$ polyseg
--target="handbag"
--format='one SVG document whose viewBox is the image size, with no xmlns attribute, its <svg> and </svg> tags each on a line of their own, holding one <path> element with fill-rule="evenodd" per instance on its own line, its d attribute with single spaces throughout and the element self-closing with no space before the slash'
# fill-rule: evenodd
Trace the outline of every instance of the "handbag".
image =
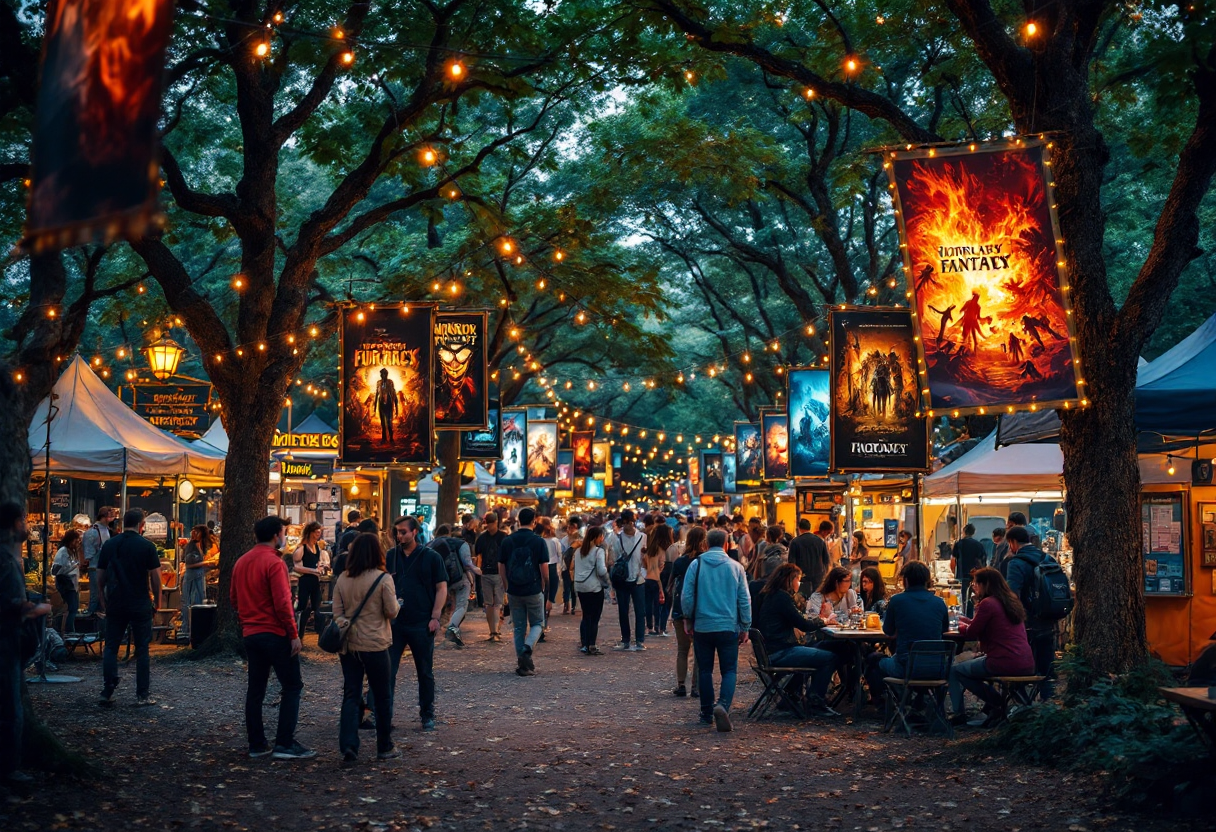
<svg viewBox="0 0 1216 832">
<path fill-rule="evenodd" d="M 331 619 L 318 638 L 318 647 L 324 651 L 333 654 L 339 653 L 343 649 L 351 628 L 369 599 L 387 573 L 382 571 L 366 594 L 353 616 L 349 618 L 345 627 L 339 625 L 335 619 Z"/>
</svg>

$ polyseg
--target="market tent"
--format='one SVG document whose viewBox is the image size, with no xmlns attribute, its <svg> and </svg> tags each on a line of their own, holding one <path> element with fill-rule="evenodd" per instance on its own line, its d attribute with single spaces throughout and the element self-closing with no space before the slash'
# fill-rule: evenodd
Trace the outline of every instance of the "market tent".
<svg viewBox="0 0 1216 832">
<path fill-rule="evenodd" d="M 927 497 L 936 497 L 992 493 L 1059 492 L 1064 459 L 1057 444 L 1047 444 L 997 448 L 995 430 L 977 443 L 971 450 L 948 465 L 924 479 L 922 494 Z"/>
<path fill-rule="evenodd" d="M 292 433 L 303 434 L 337 434 L 338 430 L 322 420 L 314 411 L 299 424 L 292 427 Z"/>
<path fill-rule="evenodd" d="M 224 455 L 183 441 L 151 425 L 119 400 L 90 368 L 85 360 L 77 354 L 54 386 L 51 396 L 40 403 L 30 424 L 29 446 L 34 470 L 43 470 L 46 464 L 47 420 L 53 400 L 57 409 L 50 423 L 50 471 L 65 476 L 116 477 L 127 475 L 131 480 L 183 476 L 195 479 L 223 479 Z"/>
<path fill-rule="evenodd" d="M 229 446 L 229 439 L 221 420 L 217 418 L 203 435 L 203 436 L 191 443 L 194 447 L 211 452 L 217 452 L 226 456 Z"/>
<path fill-rule="evenodd" d="M 496 478 L 491 474 L 479 463 L 472 462 L 472 480 L 465 482 L 462 476 L 462 488 L 467 485 L 474 486 L 476 490 L 483 491 L 496 486 Z M 417 490 L 420 496 L 424 494 L 437 494 L 439 486 L 434 477 L 433 471 L 418 480 Z"/>
</svg>

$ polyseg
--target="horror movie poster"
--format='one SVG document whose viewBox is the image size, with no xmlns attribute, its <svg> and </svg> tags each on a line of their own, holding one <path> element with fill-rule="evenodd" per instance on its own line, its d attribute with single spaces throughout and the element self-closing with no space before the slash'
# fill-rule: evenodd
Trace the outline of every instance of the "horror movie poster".
<svg viewBox="0 0 1216 832">
<path fill-rule="evenodd" d="M 557 463 L 558 445 L 558 428 L 555 420 L 529 420 L 527 427 L 527 484 L 531 486 L 541 486 L 556 487 L 558 479 Z"/>
<path fill-rule="evenodd" d="M 591 476 L 593 472 L 593 453 L 594 431 L 575 431 L 570 434 L 573 454 L 573 476 L 578 477 Z"/>
<path fill-rule="evenodd" d="M 407 307 L 348 308 L 342 311 L 342 366 L 341 381 L 342 399 L 340 461 L 345 464 L 428 462 L 432 460 L 432 342 L 435 305 L 411 304 Z"/>
<path fill-rule="evenodd" d="M 761 410 L 761 431 L 763 442 L 763 479 L 767 481 L 777 481 L 789 479 L 789 450 L 788 417 L 784 411 Z"/>
<path fill-rule="evenodd" d="M 439 312 L 436 317 L 434 337 L 435 357 L 435 425 L 437 429 L 453 428 L 486 429 L 488 400 L 486 346 L 487 312 Z"/>
<path fill-rule="evenodd" d="M 809 368 L 794 368 L 787 373 L 788 385 L 787 408 L 789 435 L 789 447 L 790 477 L 811 477 L 827 475 L 830 461 L 829 422 L 830 407 L 829 374 L 828 370 Z"/>
<path fill-rule="evenodd" d="M 911 314 L 905 309 L 850 309 L 831 311 L 830 322 L 832 396 L 831 405 L 831 469 L 838 472 L 927 471 L 927 420 L 921 415 L 915 369 L 917 360 Z"/>
<path fill-rule="evenodd" d="M 572 492 L 574 487 L 573 464 L 573 452 L 569 450 L 559 450 L 557 457 L 557 483 L 556 487 L 559 491 L 568 492 Z"/>
<path fill-rule="evenodd" d="M 763 476 L 763 445 L 759 423 L 750 422 L 734 422 L 736 472 L 736 483 L 740 486 L 752 486 L 761 484 Z"/>
<path fill-rule="evenodd" d="M 173 0 L 53 0 L 48 9 L 32 151 L 33 169 L 26 234 L 33 250 L 77 244 L 100 232 L 106 239 L 141 236 L 155 212 L 155 186 L 158 176 L 157 121 L 161 111 L 161 91 L 166 49 L 172 29 Z"/>
<path fill-rule="evenodd" d="M 1079 399 L 1078 380 L 1071 347 L 1072 330 L 1065 294 L 1057 227 L 1050 197 L 1047 148 L 1043 142 L 1033 141 L 978 150 L 925 150 L 888 155 L 905 255 L 905 266 L 915 298 L 915 316 L 932 409 L 981 413 L 994 406 L 1051 405 Z"/>
<path fill-rule="evenodd" d="M 706 450 L 701 452 L 700 458 L 701 478 L 701 493 L 708 495 L 719 495 L 724 492 L 723 485 L 722 452 L 717 450 Z"/>
<path fill-rule="evenodd" d="M 460 460 L 499 460 L 502 456 L 500 413 L 500 407 L 498 399 L 489 399 L 487 409 L 487 427 L 480 430 L 465 430 L 460 432 Z"/>
<path fill-rule="evenodd" d="M 527 434 L 528 422 L 526 409 L 522 408 L 503 409 L 500 416 L 501 428 L 502 457 L 496 468 L 496 480 L 499 485 L 520 486 L 527 484 Z"/>
</svg>

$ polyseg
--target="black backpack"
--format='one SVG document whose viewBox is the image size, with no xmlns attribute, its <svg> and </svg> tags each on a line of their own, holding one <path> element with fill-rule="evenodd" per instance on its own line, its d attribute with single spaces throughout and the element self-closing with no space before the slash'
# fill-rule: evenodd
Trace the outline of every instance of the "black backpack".
<svg viewBox="0 0 1216 832">
<path fill-rule="evenodd" d="M 509 558 L 507 573 L 508 585 L 518 588 L 528 587 L 540 578 L 529 547 L 518 545 L 512 548 Z"/>
<path fill-rule="evenodd" d="M 609 575 L 610 579 L 613 584 L 628 584 L 629 580 L 630 566 L 630 561 L 640 545 L 640 541 L 635 540 L 634 547 L 628 554 L 624 552 L 623 536 L 618 533 L 618 547 L 620 551 L 620 555 L 614 563 Z"/>
<path fill-rule="evenodd" d="M 443 561 L 449 586 L 459 583 L 464 580 L 464 569 L 459 552 L 460 542 L 448 537 L 440 537 L 435 540 L 430 547 L 439 553 Z"/>
<path fill-rule="evenodd" d="M 1027 615 L 1029 619 L 1058 621 L 1070 614 L 1074 606 L 1074 599 L 1068 578 L 1057 561 L 1045 556 L 1041 563 L 1036 563 L 1029 557 L 1017 555 L 1021 560 L 1034 566 L 1034 578 L 1023 590 Z"/>
</svg>

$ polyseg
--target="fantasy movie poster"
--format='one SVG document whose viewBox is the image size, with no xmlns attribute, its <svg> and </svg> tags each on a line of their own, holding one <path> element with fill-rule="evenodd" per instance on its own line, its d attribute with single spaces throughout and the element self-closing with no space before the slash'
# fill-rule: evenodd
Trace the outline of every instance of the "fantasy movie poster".
<svg viewBox="0 0 1216 832">
<path fill-rule="evenodd" d="M 895 152 L 888 156 L 905 256 L 905 266 L 915 298 L 915 323 L 926 371 L 925 386 L 930 392 L 929 408 L 980 414 L 995 406 L 1052 405 L 1079 400 L 1078 377 L 1071 347 L 1072 329 L 1065 296 L 1057 225 L 1049 194 L 1046 144 L 1029 141 L 972 151 L 967 148 Z"/>
<path fill-rule="evenodd" d="M 594 442 L 592 446 L 592 472 L 594 476 L 603 477 L 609 477 L 610 473 L 610 461 L 611 447 L 608 442 Z"/>
<path fill-rule="evenodd" d="M 591 476 L 593 472 L 593 455 L 594 431 L 575 431 L 570 434 L 573 454 L 573 476 L 578 477 Z"/>
<path fill-rule="evenodd" d="M 915 369 L 917 360 L 911 314 L 905 309 L 851 308 L 831 311 L 830 326 L 832 395 L 831 406 L 831 470 L 838 472 L 927 471 L 927 420 L 921 415 Z"/>
<path fill-rule="evenodd" d="M 784 411 L 770 410 L 761 410 L 761 432 L 763 440 L 763 479 L 767 481 L 777 481 L 789 479 L 789 451 L 788 416 Z"/>
<path fill-rule="evenodd" d="M 480 430 L 463 430 L 460 435 L 460 460 L 499 460 L 502 456 L 500 415 L 499 400 L 489 399 L 487 409 L 487 428 Z"/>
<path fill-rule="evenodd" d="M 527 425 L 527 484 L 531 486 L 541 486 L 556 487 L 558 479 L 557 465 L 558 443 L 558 429 L 557 422 L 553 420 L 530 420 Z"/>
<path fill-rule="evenodd" d="M 787 410 L 789 433 L 789 474 L 793 477 L 827 476 L 830 461 L 829 422 L 830 406 L 829 371 L 807 367 L 791 369 L 787 374 L 788 383 Z"/>
<path fill-rule="evenodd" d="M 735 448 L 735 477 L 737 485 L 752 486 L 761 484 L 763 475 L 763 445 L 760 424 L 751 422 L 734 422 Z"/>
<path fill-rule="evenodd" d="M 342 464 L 356 464 L 429 462 L 432 458 L 432 347 L 435 304 L 409 304 L 407 313 L 399 306 L 379 306 L 374 309 L 349 308 L 342 311 L 340 339 L 342 356 L 340 387 L 342 391 L 340 458 Z"/>
<path fill-rule="evenodd" d="M 734 494 L 738 492 L 736 473 L 737 457 L 735 453 L 731 452 L 724 452 L 722 455 L 722 473 L 723 493 L 728 494 Z"/>
<path fill-rule="evenodd" d="M 557 457 L 557 482 L 556 487 L 559 491 L 568 492 L 572 492 L 574 487 L 573 464 L 573 451 L 567 450 L 559 450 Z"/>
<path fill-rule="evenodd" d="M 502 455 L 496 469 L 496 480 L 499 485 L 510 486 L 522 486 L 527 484 L 527 433 L 528 421 L 526 408 L 514 408 L 501 410 L 501 429 Z"/>
<path fill-rule="evenodd" d="M 173 0 L 56 0 L 48 8 L 34 129 L 27 237 L 33 251 L 82 243 L 99 232 L 107 239 L 141 236 L 156 212 L 159 138 L 157 132 L 166 49 L 172 30 Z"/>
<path fill-rule="evenodd" d="M 435 357 L 435 427 L 439 429 L 452 428 L 483 429 L 487 427 L 488 406 L 486 344 L 487 312 L 439 312 L 436 317 L 434 337 Z"/>
<path fill-rule="evenodd" d="M 701 451 L 700 459 L 701 477 L 701 493 L 708 495 L 719 495 L 723 493 L 722 452 L 717 450 L 709 451 Z"/>
</svg>

